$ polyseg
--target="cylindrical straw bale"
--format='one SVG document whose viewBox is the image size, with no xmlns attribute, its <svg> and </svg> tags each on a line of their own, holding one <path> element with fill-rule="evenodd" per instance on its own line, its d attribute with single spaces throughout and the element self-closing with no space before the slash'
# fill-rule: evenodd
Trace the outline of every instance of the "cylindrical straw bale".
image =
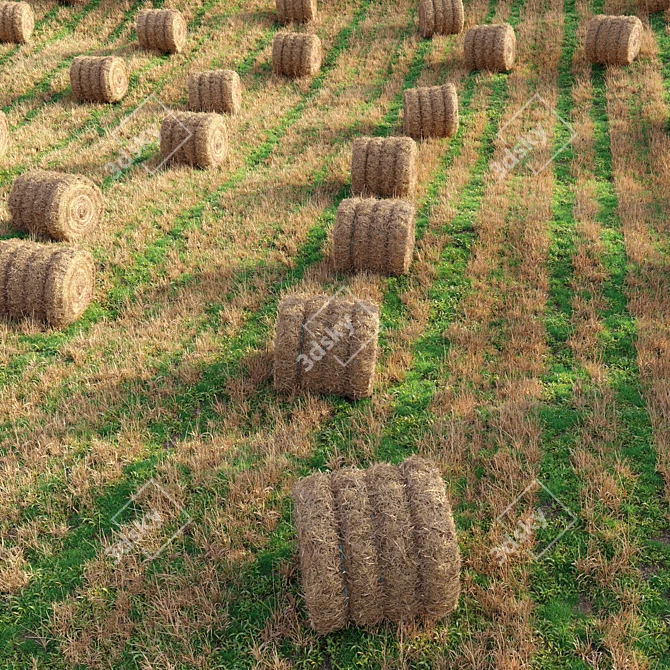
<svg viewBox="0 0 670 670">
<path fill-rule="evenodd" d="M 373 138 L 368 136 L 355 139 L 353 146 L 351 169 L 352 189 L 353 195 L 407 198 L 413 198 L 416 189 L 417 177 L 417 149 L 415 141 L 408 137 Z"/>
<path fill-rule="evenodd" d="M 379 307 L 368 302 L 348 297 L 318 296 L 288 296 L 282 300 L 279 309 L 275 342 L 274 377 L 276 391 L 288 393 L 308 392 L 338 395 L 353 399 L 357 399 L 371 395 L 377 354 L 377 342 L 379 327 Z"/>
<path fill-rule="evenodd" d="M 276 0 L 276 6 L 278 21 L 281 24 L 286 24 L 291 22 L 300 23 L 306 23 L 315 19 L 317 14 L 317 0 Z"/>
<path fill-rule="evenodd" d="M 436 34 L 441 35 L 458 34 L 463 30 L 464 24 L 464 8 L 462 0 L 420 0 L 419 7 L 419 21 L 420 31 L 423 37 L 431 37 Z"/>
<path fill-rule="evenodd" d="M 103 201 L 101 192 L 96 184 L 84 176 L 37 170 L 18 177 L 14 182 L 10 192 L 8 204 L 14 227 L 18 230 L 28 232 L 39 237 L 61 241 L 78 241 L 99 224 L 102 215 Z"/>
<path fill-rule="evenodd" d="M 0 111 L 0 156 L 2 156 L 7 150 L 9 143 L 9 124 L 6 116 L 4 112 Z"/>
<path fill-rule="evenodd" d="M 396 199 L 388 200 L 379 200 L 368 198 L 344 199 L 338 208 L 332 235 L 333 245 L 333 260 L 336 271 L 346 273 L 365 271 L 388 275 L 399 275 L 408 273 L 413 253 L 415 237 L 415 207 L 411 202 Z"/>
<path fill-rule="evenodd" d="M 120 101 L 126 95 L 128 88 L 128 75 L 123 59 L 116 57 L 79 56 L 74 59 L 70 69 L 70 80 L 73 97 L 79 101 L 85 101 L 105 103 L 112 103 Z"/>
<path fill-rule="evenodd" d="M 586 57 L 591 63 L 598 63 L 606 65 L 627 65 L 633 62 L 639 53 L 640 49 L 643 26 L 639 18 L 635 16 L 613 16 L 599 15 L 594 17 L 589 21 L 585 45 Z"/>
<path fill-rule="evenodd" d="M 173 9 L 146 9 L 140 11 L 137 17 L 137 24 L 136 28 L 139 43 L 142 48 L 158 50 L 167 53 L 180 53 L 185 45 L 187 37 L 187 24 L 181 12 Z"/>
<path fill-rule="evenodd" d="M 514 30 L 510 23 L 491 25 L 481 25 L 475 26 L 467 31 L 464 42 L 464 59 L 466 67 L 472 70 L 487 70 L 495 72 L 505 72 L 510 70 L 515 61 L 516 49 L 516 38 Z"/>
<path fill-rule="evenodd" d="M 189 107 L 192 112 L 210 112 L 236 114 L 241 110 L 241 84 L 239 75 L 235 71 L 229 70 L 218 70 L 190 73 L 188 83 Z"/>
<path fill-rule="evenodd" d="M 0 42 L 15 43 L 26 43 L 30 38 L 34 29 L 35 22 L 33 8 L 26 2 L 0 2 Z"/>
<path fill-rule="evenodd" d="M 303 33 L 292 33 L 282 32 L 276 34 L 273 43 L 273 70 L 274 74 L 294 78 L 312 76 L 318 72 L 321 66 L 322 52 L 320 39 L 316 35 Z"/>
<path fill-rule="evenodd" d="M 424 87 L 412 89 L 406 89 L 403 94 L 404 110 L 404 130 L 405 134 L 417 140 L 425 138 L 438 137 L 452 137 L 457 133 L 459 126 L 458 98 L 455 86 L 451 83 L 442 86 Z"/>
<path fill-rule="evenodd" d="M 85 310 L 93 298 L 95 286 L 95 270 L 91 254 L 85 250 L 69 247 L 40 244 L 28 241 L 10 240 L 0 242 L 0 316 L 11 319 L 31 318 L 57 328 L 61 328 L 75 321 Z"/>
<path fill-rule="evenodd" d="M 163 160 L 178 164 L 183 164 L 203 168 L 209 168 L 220 164 L 224 160 L 227 150 L 227 134 L 225 124 L 221 116 L 214 113 L 175 112 L 165 117 L 161 126 L 160 139 L 160 149 Z"/>
</svg>

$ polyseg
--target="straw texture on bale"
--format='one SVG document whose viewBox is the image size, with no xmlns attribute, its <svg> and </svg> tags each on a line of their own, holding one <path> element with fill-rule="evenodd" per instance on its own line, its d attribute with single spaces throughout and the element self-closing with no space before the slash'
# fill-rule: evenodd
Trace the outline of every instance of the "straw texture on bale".
<svg viewBox="0 0 670 670">
<path fill-rule="evenodd" d="M 275 342 L 274 379 L 276 391 L 288 393 L 308 392 L 338 395 L 352 399 L 357 399 L 371 395 L 377 354 L 377 342 L 379 327 L 379 309 L 377 305 L 347 297 L 317 296 L 289 296 L 280 301 Z"/>
<path fill-rule="evenodd" d="M 598 63 L 608 65 L 627 65 L 633 62 L 639 53 L 643 27 L 639 18 L 635 16 L 611 16 L 599 15 L 594 17 L 589 21 L 585 47 L 587 60 L 593 63 Z"/>
<path fill-rule="evenodd" d="M 300 23 L 306 23 L 315 19 L 317 14 L 317 0 L 276 0 L 276 7 L 279 24 L 286 24 L 291 22 Z"/>
<path fill-rule="evenodd" d="M 160 150 L 164 161 L 169 161 L 173 163 L 189 165 L 193 167 L 210 168 L 220 164 L 224 160 L 227 150 L 227 134 L 225 125 L 221 116 L 213 113 L 175 112 L 166 117 L 163 121 L 160 134 Z"/>
<path fill-rule="evenodd" d="M 417 180 L 417 149 L 415 141 L 408 137 L 373 138 L 369 137 L 359 137 L 353 143 L 351 169 L 352 191 L 354 195 L 367 196 L 410 198 L 414 196 Z"/>
<path fill-rule="evenodd" d="M 359 625 L 373 625 L 385 619 L 398 623 L 420 618 L 431 621 L 441 619 L 456 608 L 460 590 L 460 554 L 450 505 L 440 473 L 433 464 L 417 456 L 412 456 L 399 466 L 375 464 L 366 471 L 348 468 L 330 474 L 316 473 L 298 482 L 293 491 L 303 588 L 311 625 L 321 635 L 343 627 L 350 621 Z"/>
<path fill-rule="evenodd" d="M 462 0 L 420 0 L 419 7 L 419 23 L 420 31 L 423 37 L 431 37 L 436 34 L 441 35 L 458 34 L 463 30 L 464 24 L 464 8 Z"/>
<path fill-rule="evenodd" d="M 488 70 L 494 72 L 505 72 L 510 70 L 515 61 L 516 49 L 516 38 L 514 30 L 510 23 L 491 25 L 481 25 L 475 26 L 467 31 L 464 42 L 464 56 L 465 66 L 471 70 Z"/>
<path fill-rule="evenodd" d="M 18 230 L 24 231 L 40 237 L 60 241 L 75 241 L 82 238 L 100 223 L 103 206 L 102 195 L 97 185 L 85 176 L 44 171 L 34 171 L 18 177 L 14 182 L 10 192 L 8 204 L 14 227 Z"/>
<path fill-rule="evenodd" d="M 0 157 L 6 152 L 9 144 L 9 126 L 7 118 L 4 112 L 0 111 Z"/>
<path fill-rule="evenodd" d="M 336 271 L 346 273 L 366 271 L 389 275 L 399 275 L 408 273 L 413 253 L 415 237 L 415 206 L 406 200 L 379 200 L 368 198 L 344 199 L 338 208 L 332 235 L 333 245 L 333 260 Z"/>
<path fill-rule="evenodd" d="M 74 59 L 70 69 L 70 80 L 73 97 L 77 100 L 106 103 L 112 103 L 120 101 L 126 95 L 128 88 L 128 75 L 124 61 L 118 57 L 111 57 L 79 56 Z"/>
<path fill-rule="evenodd" d="M 65 327 L 76 320 L 85 310 L 93 299 L 95 284 L 95 270 L 91 254 L 85 250 L 69 247 L 41 244 L 13 239 L 0 242 L 0 315 L 8 319 L 31 318 L 57 328 Z"/>
<path fill-rule="evenodd" d="M 404 112 L 404 130 L 405 134 L 415 139 L 438 137 L 452 137 L 457 133 L 459 125 L 458 98 L 455 86 L 451 84 L 446 84 L 442 86 L 423 87 L 412 89 L 406 89 L 403 94 Z"/>
<path fill-rule="evenodd" d="M 311 76 L 317 73 L 321 67 L 322 51 L 320 39 L 316 35 L 303 33 L 292 33 L 280 32 L 275 35 L 272 53 L 274 74 L 294 78 Z"/>
<path fill-rule="evenodd" d="M 140 11 L 137 18 L 137 34 L 140 45 L 146 49 L 153 49 L 168 53 L 180 53 L 185 45 L 187 37 L 187 24 L 180 11 L 172 9 L 146 9 Z"/>
<path fill-rule="evenodd" d="M 192 112 L 212 112 L 232 114 L 237 114 L 241 107 L 241 84 L 239 75 L 235 71 L 229 70 L 195 72 L 189 75 L 188 84 L 189 107 Z"/>
<path fill-rule="evenodd" d="M 35 20 L 33 10 L 29 4 L 25 2 L 0 2 L 0 42 L 17 43 L 26 43 L 30 38 L 34 29 Z"/>
</svg>

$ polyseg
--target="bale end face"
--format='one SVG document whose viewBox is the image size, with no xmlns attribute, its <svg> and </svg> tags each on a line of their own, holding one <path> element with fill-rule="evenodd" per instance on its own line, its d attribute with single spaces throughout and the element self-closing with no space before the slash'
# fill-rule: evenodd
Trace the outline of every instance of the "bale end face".
<svg viewBox="0 0 670 670">
<path fill-rule="evenodd" d="M 437 137 L 453 137 L 457 133 L 459 125 L 458 98 L 455 86 L 451 83 L 442 86 L 426 87 L 405 90 L 403 94 L 404 118 L 404 129 L 406 134 L 416 140 Z"/>
<path fill-rule="evenodd" d="M 35 23 L 34 14 L 31 6 L 25 2 L 0 2 L 0 42 L 15 43 L 27 43 L 32 35 Z"/>
<path fill-rule="evenodd" d="M 105 57 L 79 56 L 74 59 L 70 69 L 70 80 L 73 97 L 78 101 L 87 102 L 114 103 L 120 101 L 126 95 L 128 88 L 128 75 L 124 61 L 117 57 Z"/>
<path fill-rule="evenodd" d="M 478 25 L 468 30 L 465 36 L 464 47 L 464 61 L 467 68 L 471 70 L 486 70 L 494 72 L 508 72 L 513 66 L 516 55 L 516 36 L 512 26 L 506 23 L 493 25 Z"/>
<path fill-rule="evenodd" d="M 227 134 L 225 124 L 221 116 L 216 114 L 189 112 L 175 112 L 165 118 L 161 126 L 160 139 L 160 149 L 163 163 L 181 164 L 206 169 L 215 167 L 224 161 L 227 151 Z"/>
<path fill-rule="evenodd" d="M 322 51 L 321 42 L 317 35 L 302 33 L 288 33 L 282 32 L 275 35 L 272 52 L 273 62 L 273 70 L 276 75 L 294 78 L 313 76 L 320 70 L 322 59 Z"/>
<path fill-rule="evenodd" d="M 434 35 L 444 35 L 457 34 L 463 31 L 464 23 L 464 8 L 462 0 L 420 0 L 419 7 L 419 26 L 422 36 L 428 38 Z"/>
<path fill-rule="evenodd" d="M 9 133 L 10 133 L 8 120 L 4 112 L 0 111 L 0 156 L 4 155 L 8 149 L 9 143 Z"/>
<path fill-rule="evenodd" d="M 599 15 L 592 18 L 589 22 L 587 32 L 585 47 L 586 59 L 595 64 L 622 66 L 631 64 L 637 57 L 640 51 L 643 27 L 641 20 L 634 16 L 613 16 Z"/>
<path fill-rule="evenodd" d="M 188 83 L 189 105 L 190 111 L 225 113 L 233 115 L 239 113 L 241 106 L 241 83 L 239 75 L 233 70 L 219 70 L 194 73 L 190 73 Z"/>
<path fill-rule="evenodd" d="M 139 11 L 136 28 L 139 43 L 142 48 L 158 50 L 165 53 L 176 54 L 181 52 L 186 44 L 187 36 L 187 23 L 180 11 L 172 9 L 147 9 Z"/>
<path fill-rule="evenodd" d="M 315 19 L 317 14 L 317 0 L 276 0 L 276 6 L 278 22 L 284 25 L 292 22 L 297 23 L 306 23 Z"/>
</svg>

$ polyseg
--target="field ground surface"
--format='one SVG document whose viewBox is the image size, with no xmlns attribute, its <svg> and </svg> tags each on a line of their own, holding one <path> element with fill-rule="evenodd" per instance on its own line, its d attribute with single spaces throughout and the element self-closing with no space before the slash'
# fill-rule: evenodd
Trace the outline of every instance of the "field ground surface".
<svg viewBox="0 0 670 670">
<path fill-rule="evenodd" d="M 154 0 L 183 12 L 190 26 L 185 52 L 170 57 L 140 50 L 133 27 L 144 0 L 88 0 L 75 5 L 33 0 L 37 27 L 29 45 L 0 44 L 0 106 L 11 124 L 11 147 L 0 160 L 0 237 L 14 237 L 5 203 L 14 177 L 38 167 L 86 174 L 100 184 L 105 198 L 104 223 L 86 242 L 98 265 L 97 299 L 77 323 L 60 333 L 29 323 L 0 325 L 0 669 L 352 668 L 641 670 L 670 668 L 670 214 L 670 36 L 664 15 L 620 0 L 465 0 L 466 25 L 508 21 L 517 31 L 517 61 L 510 74 L 470 73 L 463 68 L 463 34 L 424 40 L 418 34 L 416 0 L 322 0 L 316 22 L 293 29 L 318 33 L 325 49 L 322 71 L 311 80 L 287 81 L 271 74 L 272 37 L 279 30 L 273 0 Z M 354 627 L 320 638 L 310 630 L 301 593 L 290 493 L 295 480 L 314 471 L 402 459 L 417 452 L 439 463 L 452 501 L 463 560 L 461 600 L 453 617 L 436 625 Z M 457 85 L 462 123 L 454 139 L 420 142 L 417 243 L 410 275 L 399 278 L 334 275 L 328 238 L 339 202 L 350 195 L 349 161 L 354 137 L 402 135 L 402 90 L 448 82 Z M 333 293 L 344 287 L 381 305 L 380 353 L 373 398 L 354 403 L 335 397 L 278 397 L 272 385 L 274 323 L 279 299 L 289 293 Z M 169 109 L 186 109 L 188 72 L 225 67 L 238 70 L 244 87 L 242 112 L 227 121 L 230 149 L 224 166 L 208 171 L 158 167 L 158 144 L 149 142 L 117 171 L 127 129 L 154 127 Z M 586 23 L 598 13 L 638 13 L 645 27 L 640 58 L 626 69 L 591 66 L 584 57 Z M 127 98 L 115 105 L 75 104 L 67 74 L 73 57 L 81 53 L 123 55 L 131 74 Z M 112 553 L 120 532 L 130 527 L 142 503 L 162 510 L 168 520 L 139 552 Z M 540 510 L 546 522 L 501 561 L 491 553 L 505 541 L 505 519 Z M 506 160 L 506 149 L 538 127 L 544 136 L 529 159 L 501 176 L 490 165 Z M 153 561 L 144 558 L 174 536 Z"/>
</svg>

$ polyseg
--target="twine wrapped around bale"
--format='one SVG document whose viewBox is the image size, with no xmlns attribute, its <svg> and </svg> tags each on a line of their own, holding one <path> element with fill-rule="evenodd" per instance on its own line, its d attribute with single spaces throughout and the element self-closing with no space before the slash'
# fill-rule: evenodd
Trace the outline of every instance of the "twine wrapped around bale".
<svg viewBox="0 0 670 670">
<path fill-rule="evenodd" d="M 180 53 L 185 45 L 187 37 L 187 24 L 180 11 L 172 9 L 146 9 L 140 11 L 137 17 L 137 36 L 141 47 L 147 49 L 153 49 L 167 53 Z"/>
<path fill-rule="evenodd" d="M 0 42 L 17 43 L 26 43 L 30 38 L 34 29 L 35 20 L 33 11 L 30 5 L 26 2 L 0 2 Z"/>
<path fill-rule="evenodd" d="M 0 111 L 0 157 L 6 152 L 9 144 L 9 124 L 6 116 L 4 112 Z"/>
<path fill-rule="evenodd" d="M 598 63 L 608 65 L 628 65 L 634 61 L 640 50 L 643 27 L 640 19 L 635 16 L 611 16 L 599 15 L 594 17 L 589 21 L 585 45 L 586 57 L 591 63 Z"/>
<path fill-rule="evenodd" d="M 274 36 L 272 55 L 273 59 L 273 71 L 277 75 L 296 78 L 312 76 L 318 72 L 321 66 L 322 56 L 321 40 L 316 35 L 303 33 L 294 33 L 280 32 Z"/>
<path fill-rule="evenodd" d="M 317 12 L 317 0 L 276 0 L 276 7 L 279 24 L 286 24 L 291 22 L 300 23 L 306 23 L 315 19 Z"/>
<path fill-rule="evenodd" d="M 287 393 L 309 392 L 338 395 L 354 400 L 371 395 L 377 354 L 377 342 L 379 327 L 379 307 L 366 301 L 345 297 L 318 296 L 288 296 L 280 302 L 276 331 L 274 363 L 274 383 L 277 391 Z"/>
<path fill-rule="evenodd" d="M 402 275 L 408 272 L 412 257 L 415 238 L 415 206 L 406 200 L 378 200 L 369 198 L 343 199 L 338 208 L 332 235 L 333 247 L 333 260 L 336 271 L 346 273 L 367 271 L 388 275 Z"/>
<path fill-rule="evenodd" d="M 225 124 L 221 116 L 213 113 L 175 112 L 165 117 L 161 126 L 160 139 L 160 150 L 164 161 L 206 169 L 220 164 L 224 160 L 227 150 L 227 134 Z"/>
<path fill-rule="evenodd" d="M 471 70 L 488 70 L 494 72 L 505 72 L 510 70 L 515 61 L 516 49 L 516 38 L 514 30 L 509 23 L 491 25 L 478 25 L 468 30 L 465 36 L 464 45 L 464 58 L 465 66 Z"/>
<path fill-rule="evenodd" d="M 464 23 L 464 8 L 462 0 L 420 0 L 419 7 L 419 23 L 420 31 L 423 37 L 431 37 L 436 34 L 441 35 L 457 34 L 463 31 Z"/>
<path fill-rule="evenodd" d="M 438 137 L 454 137 L 459 127 L 458 97 L 455 86 L 451 83 L 440 86 L 424 87 L 412 89 L 406 89 L 403 94 L 404 112 L 404 133 L 415 139 Z"/>
<path fill-rule="evenodd" d="M 330 474 L 316 473 L 296 483 L 293 493 L 302 582 L 310 623 L 320 635 L 343 628 L 350 620 L 359 625 L 373 625 L 386 618 L 394 622 L 405 622 L 419 618 L 429 621 L 442 619 L 456 608 L 460 591 L 460 556 L 451 508 L 440 473 L 433 464 L 417 456 L 411 456 L 399 466 L 378 463 L 365 471 L 349 468 Z"/>
<path fill-rule="evenodd" d="M 46 245 L 13 239 L 0 242 L 0 315 L 8 319 L 32 318 L 55 328 L 62 328 L 75 321 L 85 310 L 93 298 L 95 286 L 95 270 L 92 255 L 83 249 L 53 245 Z"/>
<path fill-rule="evenodd" d="M 239 75 L 235 71 L 229 70 L 195 72 L 189 75 L 188 84 L 189 107 L 192 112 L 212 112 L 232 114 L 239 113 L 241 106 L 241 84 Z"/>
<path fill-rule="evenodd" d="M 28 232 L 39 237 L 61 241 L 76 241 L 82 238 L 99 224 L 102 215 L 103 203 L 102 195 L 97 185 L 85 176 L 37 170 L 18 177 L 14 182 L 10 192 L 8 204 L 14 227 L 18 230 Z"/>
<path fill-rule="evenodd" d="M 77 56 L 73 61 L 70 70 L 70 80 L 73 97 L 79 101 L 87 101 L 105 103 L 113 103 L 122 100 L 128 89 L 128 75 L 123 59 L 116 57 Z"/>
<path fill-rule="evenodd" d="M 408 137 L 373 138 L 369 137 L 359 137 L 353 143 L 351 169 L 352 189 L 353 195 L 410 198 L 414 196 L 417 180 L 417 149 L 415 141 Z"/>
</svg>

